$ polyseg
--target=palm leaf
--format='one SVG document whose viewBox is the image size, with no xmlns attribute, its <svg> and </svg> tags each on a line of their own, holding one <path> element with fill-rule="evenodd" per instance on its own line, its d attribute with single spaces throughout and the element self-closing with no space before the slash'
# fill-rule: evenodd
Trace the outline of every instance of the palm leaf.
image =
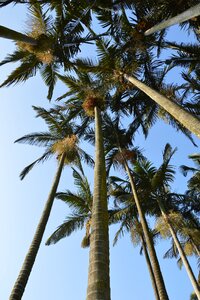
<svg viewBox="0 0 200 300">
<path fill-rule="evenodd" d="M 74 231 L 83 229 L 85 220 L 86 220 L 87 216 L 83 215 L 77 215 L 75 214 L 68 217 L 67 218 L 57 229 L 48 239 L 45 244 L 48 245 L 54 244 L 58 242 L 61 239 L 67 236 L 70 236 Z"/>
<path fill-rule="evenodd" d="M 77 194 L 71 192 L 71 191 L 68 190 L 64 192 L 60 192 L 56 194 L 56 198 L 63 201 L 64 202 L 71 208 L 72 208 L 74 213 L 76 214 L 89 213 L 89 206 L 87 202 L 87 199 L 85 199 L 81 197 Z"/>
<path fill-rule="evenodd" d="M 44 66 L 44 67 L 41 71 L 42 78 L 43 78 L 45 83 L 49 88 L 48 94 L 47 97 L 50 101 L 51 100 L 53 93 L 54 88 L 57 80 L 57 75 L 58 67 L 54 64 L 48 64 Z"/>
<path fill-rule="evenodd" d="M 26 56 L 30 54 L 30 53 L 24 51 L 18 50 L 15 51 L 11 54 L 7 55 L 0 63 L 0 67 L 1 66 L 8 63 L 13 62 L 17 62 L 24 59 Z"/>
<path fill-rule="evenodd" d="M 53 136 L 51 133 L 47 132 L 39 132 L 35 133 L 28 134 L 16 140 L 15 139 L 15 143 L 22 143 L 31 145 L 44 146 L 48 146 L 48 147 L 52 145 L 52 144 L 58 140 L 58 138 L 57 136 Z"/>
<path fill-rule="evenodd" d="M 12 84 L 16 84 L 20 82 L 24 82 L 25 81 L 36 74 L 36 72 L 39 68 L 41 66 L 41 62 L 37 60 L 35 56 L 31 55 L 29 55 L 29 58 L 25 61 L 22 62 L 20 66 L 15 69 L 8 77 L 0 86 L 1 87 L 5 86 L 9 86 Z"/>
<path fill-rule="evenodd" d="M 26 167 L 24 168 L 20 174 L 20 179 L 23 180 L 24 178 L 36 164 L 43 162 L 48 159 L 49 159 L 52 154 L 53 156 L 53 153 L 49 150 L 50 151 L 46 151 L 42 156 Z"/>
</svg>

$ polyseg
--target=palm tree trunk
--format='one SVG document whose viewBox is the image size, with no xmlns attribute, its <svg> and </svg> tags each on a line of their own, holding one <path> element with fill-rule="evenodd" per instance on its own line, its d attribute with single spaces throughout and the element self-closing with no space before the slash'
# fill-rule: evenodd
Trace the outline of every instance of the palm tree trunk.
<svg viewBox="0 0 200 300">
<path fill-rule="evenodd" d="M 200 300 L 200 289 L 197 281 L 195 277 L 191 267 L 188 261 L 184 251 L 181 245 L 174 229 L 171 223 L 167 213 L 162 202 L 160 198 L 157 198 L 157 201 L 163 217 L 166 222 L 166 223 L 168 226 L 171 234 L 173 238 L 175 244 L 177 248 L 182 261 L 185 267 L 187 273 L 189 277 L 195 292 L 198 299 L 199 300 Z"/>
<path fill-rule="evenodd" d="M 156 32 L 164 29 L 173 25 L 181 23 L 197 16 L 200 15 L 200 4 L 198 4 L 193 7 L 190 8 L 184 12 L 178 15 L 167 20 L 163 21 L 160 23 L 156 25 L 149 29 L 144 33 L 146 37 L 147 36 L 150 35 Z"/>
<path fill-rule="evenodd" d="M 89 269 L 88 281 L 87 296 L 87 300 L 110 300 L 110 287 L 109 264 L 109 249 L 108 226 L 107 194 L 106 183 L 106 176 L 105 161 L 103 141 L 101 121 L 101 112 L 99 108 L 95 106 L 95 158 L 94 181 L 94 190 L 92 212 L 92 222 L 91 227 L 90 246 Z"/>
<path fill-rule="evenodd" d="M 179 122 L 198 137 L 200 138 L 200 120 L 196 117 L 182 108 L 181 106 L 162 95 L 160 93 L 149 87 L 135 78 L 126 74 L 123 74 L 124 78 L 128 81 L 130 82 L 147 95 L 151 98 L 159 105 L 163 108 Z"/>
<path fill-rule="evenodd" d="M 138 198 L 136 189 L 135 184 L 133 179 L 128 165 L 125 158 L 123 156 L 121 149 L 120 150 L 121 154 L 123 158 L 124 162 L 125 169 L 129 177 L 130 182 L 132 191 L 134 198 L 135 203 L 138 211 L 139 217 L 142 227 L 145 239 L 148 249 L 155 278 L 160 300 L 169 300 L 163 279 L 158 260 L 151 235 L 150 236 L 148 225 L 144 214 L 141 207 L 140 202 Z"/>
<path fill-rule="evenodd" d="M 59 163 L 58 167 L 52 186 L 46 203 L 41 217 L 38 225 L 33 239 L 27 254 L 24 261 L 21 269 L 17 279 L 13 288 L 9 299 L 12 300 L 20 300 L 22 297 L 27 283 L 39 249 L 43 236 L 49 217 L 55 196 L 61 175 L 64 164 L 65 156 L 65 154 L 63 154 Z"/>
<path fill-rule="evenodd" d="M 160 299 L 157 287 L 155 278 L 152 267 L 151 263 L 147 249 L 145 240 L 143 234 L 140 235 L 140 236 L 142 244 L 142 246 L 143 248 L 146 261 L 150 276 L 152 285 L 154 291 L 155 297 L 156 300 L 160 300 Z"/>
<path fill-rule="evenodd" d="M 37 45 L 37 41 L 33 38 L 26 35 L 10 29 L 6 27 L 2 26 L 0 26 L 0 37 L 13 40 L 15 41 L 19 41 L 24 42 L 28 44 L 35 45 Z"/>
</svg>

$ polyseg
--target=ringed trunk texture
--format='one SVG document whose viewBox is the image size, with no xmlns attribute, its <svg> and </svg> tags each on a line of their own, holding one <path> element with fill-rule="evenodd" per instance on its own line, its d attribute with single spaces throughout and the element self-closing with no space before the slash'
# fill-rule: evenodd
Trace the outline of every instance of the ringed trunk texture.
<svg viewBox="0 0 200 300">
<path fill-rule="evenodd" d="M 173 25 L 181 23 L 197 16 L 200 15 L 200 4 L 198 4 L 193 7 L 190 8 L 184 12 L 178 15 L 167 20 L 165 20 L 149 29 L 144 33 L 146 37 L 147 36 L 150 35 L 156 32 L 164 29 Z"/>
<path fill-rule="evenodd" d="M 103 141 L 101 119 L 101 112 L 99 108 L 95 106 L 95 157 L 94 180 L 94 190 L 92 212 L 91 234 L 90 239 L 89 271 L 88 277 L 87 300 L 110 300 L 110 287 L 109 264 L 109 248 L 108 225 L 107 193 L 106 184 L 106 176 L 105 161 Z"/>
<path fill-rule="evenodd" d="M 198 137 L 200 138 L 200 120 L 196 117 L 182 108 L 182 107 L 161 94 L 135 78 L 126 74 L 123 74 L 123 76 L 126 80 L 130 82 L 147 95 L 159 105 L 163 108 L 179 122 Z"/>
<path fill-rule="evenodd" d="M 152 237 L 151 237 L 146 219 L 141 207 L 137 194 L 137 193 L 134 181 L 131 174 L 129 167 L 125 159 L 124 160 L 125 169 L 129 177 L 130 182 L 132 191 L 134 198 L 135 203 L 138 211 L 139 217 L 143 231 L 146 243 L 151 261 L 152 268 L 154 274 L 160 300 L 169 300 L 162 274 L 159 263 L 153 243 Z M 123 158 L 124 158 L 122 153 L 121 153 Z"/>
<path fill-rule="evenodd" d="M 58 167 L 48 198 L 43 211 L 33 239 L 26 256 L 24 260 L 23 264 L 17 279 L 12 290 L 9 300 L 20 300 L 22 297 L 27 283 L 33 266 L 40 246 L 43 236 L 50 214 L 53 203 L 59 182 L 61 175 L 64 163 L 65 158 L 65 154 L 63 154 L 59 163 Z"/>
<path fill-rule="evenodd" d="M 195 292 L 198 299 L 199 300 L 200 300 L 200 288 L 192 270 L 192 269 L 188 261 L 184 251 L 181 245 L 174 229 L 172 224 L 171 223 L 169 218 L 161 201 L 161 199 L 157 199 L 158 204 L 161 211 L 162 215 L 168 226 L 173 239 L 176 246 L 178 250 L 180 256 L 184 265 L 189 278 L 191 282 Z"/>
<path fill-rule="evenodd" d="M 37 45 L 37 41 L 33 38 L 26 35 L 10 29 L 6 27 L 2 26 L 0 26 L 0 37 L 13 40 L 14 41 L 19 41 L 24 42 L 28 44 L 35 45 Z"/>
<path fill-rule="evenodd" d="M 150 259 L 147 249 L 145 240 L 143 235 L 141 234 L 140 236 L 142 244 L 142 246 L 143 248 L 146 261 L 149 272 L 149 273 L 151 280 L 152 286 L 154 291 L 155 297 L 156 300 L 160 300 L 160 299 L 156 283 L 155 277 L 153 271 L 153 270 Z"/>
</svg>

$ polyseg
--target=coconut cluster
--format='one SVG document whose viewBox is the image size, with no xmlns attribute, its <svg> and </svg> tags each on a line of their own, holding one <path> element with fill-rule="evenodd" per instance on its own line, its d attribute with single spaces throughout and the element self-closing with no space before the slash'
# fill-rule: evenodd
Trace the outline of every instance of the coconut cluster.
<svg viewBox="0 0 200 300">
<path fill-rule="evenodd" d="M 115 156 L 115 161 L 119 162 L 118 163 L 123 165 L 124 164 L 124 160 L 129 161 L 133 163 L 136 161 L 137 157 L 137 155 L 135 151 L 126 149 L 122 149 L 122 151 L 117 153 Z"/>
<path fill-rule="evenodd" d="M 36 40 L 37 41 L 37 45 L 33 45 L 23 42 L 17 42 L 17 44 L 20 49 L 24 51 L 25 50 L 35 55 L 38 59 L 39 60 L 46 64 L 51 64 L 54 58 L 53 51 L 53 43 L 54 45 L 52 38 L 51 38 L 44 34 L 40 34 L 39 36 L 34 37 Z"/>
<path fill-rule="evenodd" d="M 65 164 L 69 164 L 73 162 L 74 162 L 77 157 L 77 149 L 78 137 L 77 139 L 76 135 L 71 135 L 55 143 L 52 147 L 52 152 L 54 152 L 58 154 L 57 158 L 60 159 L 61 156 L 64 152 L 65 154 Z"/>
<path fill-rule="evenodd" d="M 84 248 L 86 248 L 90 246 L 90 234 L 91 222 L 91 218 L 87 221 L 86 226 L 86 233 L 81 243 L 81 247 Z"/>
<path fill-rule="evenodd" d="M 93 93 L 92 93 L 88 95 L 82 105 L 82 106 L 84 110 L 88 116 L 94 116 L 94 108 L 97 107 L 99 107 L 101 111 L 102 110 L 104 109 L 104 101 L 103 97 L 100 97 L 100 95 Z"/>
</svg>

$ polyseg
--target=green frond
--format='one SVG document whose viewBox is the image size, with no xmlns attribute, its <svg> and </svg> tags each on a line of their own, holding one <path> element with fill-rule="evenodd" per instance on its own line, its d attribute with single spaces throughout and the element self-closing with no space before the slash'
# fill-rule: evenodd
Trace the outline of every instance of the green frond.
<svg viewBox="0 0 200 300">
<path fill-rule="evenodd" d="M 48 126 L 51 132 L 55 132 L 60 135 L 61 138 L 62 136 L 63 129 L 62 127 L 57 120 L 56 116 L 52 116 L 54 115 L 45 109 L 41 107 L 32 106 L 34 110 L 35 112 L 36 110 L 36 117 L 41 117 L 45 122 Z M 69 134 L 72 133 L 71 130 L 70 132 L 66 132 L 65 134 Z M 70 126 L 69 127 L 70 129 Z M 59 140 L 59 137 L 58 138 Z"/>
<path fill-rule="evenodd" d="M 30 28 L 33 33 L 38 35 L 44 33 L 46 34 L 51 29 L 52 25 L 52 17 L 50 16 L 48 16 L 47 11 L 43 13 L 42 6 L 39 2 L 33 2 L 29 8 L 28 7 L 29 13 L 29 19 L 28 24 Z"/>
<path fill-rule="evenodd" d="M 119 229 L 116 233 L 113 241 L 113 245 L 114 247 L 117 243 L 119 239 L 120 238 L 124 236 L 125 232 L 127 232 L 129 230 L 129 226 L 127 224 L 127 220 L 126 220 L 122 222 Z"/>
<path fill-rule="evenodd" d="M 20 143 L 39 146 L 45 147 L 44 146 L 50 147 L 53 143 L 57 141 L 58 137 L 56 136 L 54 136 L 48 132 L 38 132 L 36 133 L 28 134 L 16 140 L 15 139 L 15 143 Z"/>
<path fill-rule="evenodd" d="M 168 258 L 172 259 L 173 258 L 177 258 L 179 255 L 178 251 L 174 243 L 173 239 L 172 238 L 171 243 L 172 245 L 168 251 L 164 254 L 163 258 Z"/>
<path fill-rule="evenodd" d="M 91 192 L 89 183 L 86 176 L 85 177 L 83 173 L 82 176 L 78 171 L 73 168 L 72 167 L 73 171 L 74 183 L 78 189 L 78 194 L 82 196 L 89 205 L 92 203 L 92 194 Z"/>
<path fill-rule="evenodd" d="M 48 87 L 49 89 L 47 97 L 50 101 L 51 100 L 53 93 L 54 89 L 57 79 L 57 75 L 58 67 L 54 64 L 46 64 L 41 70 L 41 74 L 43 79 L 45 83 Z"/>
<path fill-rule="evenodd" d="M 81 214 L 90 213 L 90 205 L 89 207 L 90 202 L 86 200 L 88 200 L 89 199 L 85 199 L 81 197 L 77 194 L 71 192 L 71 191 L 68 190 L 64 192 L 60 192 L 56 194 L 56 198 L 63 201 L 64 202 L 77 214 Z"/>
<path fill-rule="evenodd" d="M 66 218 L 66 222 L 65 220 L 57 229 L 48 239 L 45 244 L 48 245 L 54 244 L 58 242 L 61 239 L 71 235 L 71 234 L 77 230 L 82 230 L 84 226 L 84 224 L 86 220 L 86 216 L 84 215 L 78 215 L 74 214 Z"/>
<path fill-rule="evenodd" d="M 83 150 L 79 148 L 78 150 L 80 157 L 83 161 L 84 162 L 90 166 L 93 167 L 94 165 L 94 161 L 92 157 Z"/>
<path fill-rule="evenodd" d="M 128 206 L 124 208 L 109 209 L 108 211 L 109 217 L 109 224 L 115 224 L 126 220 L 126 222 L 128 218 L 128 214 L 130 210 L 130 207 Z"/>
<path fill-rule="evenodd" d="M 37 70 L 38 70 L 41 65 L 41 62 L 37 60 L 35 56 L 31 55 L 33 56 L 29 56 L 26 60 L 22 62 L 20 66 L 15 69 L 8 77 L 0 86 L 1 87 L 5 86 L 9 86 L 13 84 L 17 84 L 17 83 L 26 81 L 26 80 L 35 75 Z"/>
<path fill-rule="evenodd" d="M 0 63 L 0 67 L 1 66 L 8 63 L 14 62 L 23 61 L 24 58 L 28 55 L 29 55 L 29 53 L 24 51 L 19 50 L 15 50 L 12 54 L 8 54 Z"/>
<path fill-rule="evenodd" d="M 51 151 L 46 151 L 42 156 L 26 167 L 24 168 L 20 174 L 20 179 L 23 180 L 24 178 L 30 171 L 35 165 L 42 162 L 42 163 L 48 159 L 53 155 Z"/>
</svg>

